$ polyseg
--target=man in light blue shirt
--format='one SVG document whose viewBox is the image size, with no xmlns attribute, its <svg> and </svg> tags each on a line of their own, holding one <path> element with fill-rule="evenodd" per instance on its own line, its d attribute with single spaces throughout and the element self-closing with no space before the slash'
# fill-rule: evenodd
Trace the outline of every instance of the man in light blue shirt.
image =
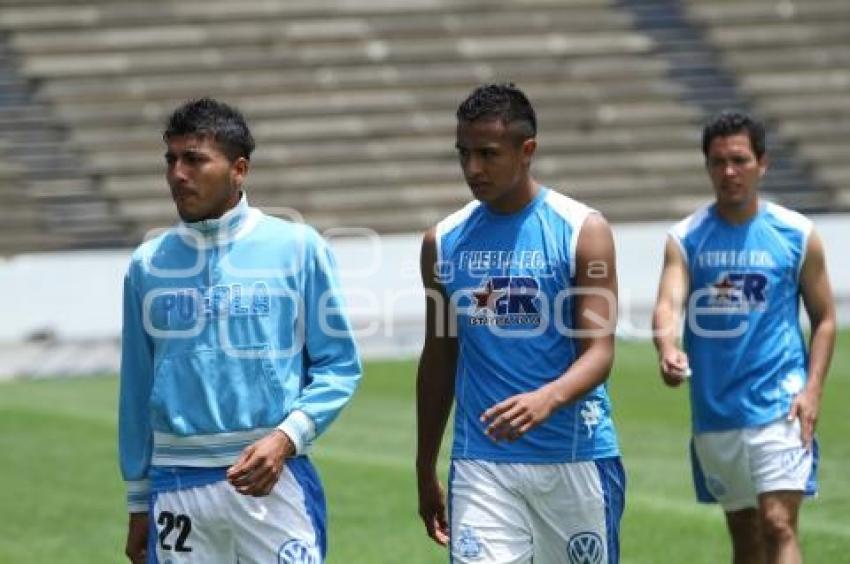
<svg viewBox="0 0 850 564">
<path fill-rule="evenodd" d="M 617 289 L 613 239 L 608 223 L 598 212 L 535 181 L 529 169 L 537 146 L 535 113 L 525 94 L 511 84 L 492 84 L 479 87 L 458 107 L 456 147 L 462 171 L 475 199 L 424 234 L 420 269 L 428 295 L 426 339 L 419 364 L 417 469 L 420 513 L 431 539 L 450 548 L 451 562 L 530 563 L 619 562 L 619 523 L 624 505 L 625 478 L 605 382 L 612 366 L 617 305 Z M 452 404 L 456 405 L 448 506 L 436 473 L 437 455 Z"/>
<path fill-rule="evenodd" d="M 698 500 L 722 504 L 731 537 L 734 563 L 796 563 L 801 561 L 796 522 L 803 495 L 815 493 L 818 452 L 814 434 L 822 391 L 834 344 L 835 314 L 822 246 L 810 220 L 797 213 L 759 198 L 758 185 L 767 167 L 764 126 L 750 116 L 737 112 L 725 112 L 714 117 L 703 130 L 703 154 L 716 199 L 670 229 L 654 320 L 661 374 L 666 385 L 675 387 L 689 381 L 693 426 L 692 460 Z M 799 322 L 799 305 L 802 298 L 812 329 L 808 351 Z M 682 310 L 686 311 L 683 348 L 677 342 Z"/>
<path fill-rule="evenodd" d="M 139 246 L 133 254 L 125 280 L 119 425 L 120 464 L 127 487 L 130 517 L 126 553 L 132 562 L 215 563 L 252 562 L 323 562 L 326 550 L 325 503 L 319 479 L 305 455 L 314 439 L 326 429 L 354 393 L 362 371 L 336 280 L 334 262 L 328 246 L 312 228 L 271 217 L 248 205 L 243 189 L 255 141 L 239 111 L 225 104 L 206 98 L 185 103 L 170 116 L 164 135 L 168 183 L 182 223 Z"/>
</svg>

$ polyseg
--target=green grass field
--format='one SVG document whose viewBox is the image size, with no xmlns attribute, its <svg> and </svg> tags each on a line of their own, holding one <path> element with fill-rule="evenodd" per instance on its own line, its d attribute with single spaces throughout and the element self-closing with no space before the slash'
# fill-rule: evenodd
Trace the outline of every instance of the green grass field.
<svg viewBox="0 0 850 564">
<path fill-rule="evenodd" d="M 126 521 L 121 484 L 115 458 L 115 377 L 6 382 L 0 388 L 0 563 L 121 563 Z M 368 363 L 363 384 L 354 401 L 328 434 L 321 439 L 314 456 L 325 483 L 330 509 L 330 564 L 409 564 L 446 562 L 445 554 L 428 540 L 417 518 L 413 473 L 414 439 L 414 362 Z M 689 429 L 686 391 L 664 389 L 656 375 L 654 352 L 646 343 L 620 343 L 611 384 L 628 477 L 627 507 L 622 527 L 622 563 L 680 562 L 714 564 L 729 561 L 729 551 L 720 509 L 696 505 L 692 497 L 686 451 Z M 819 431 L 822 449 L 821 498 L 804 505 L 801 528 L 807 563 L 850 563 L 850 481 L 843 473 L 850 465 L 850 421 L 842 409 L 850 393 L 850 333 L 844 332 L 839 342 L 823 404 Z"/>
</svg>

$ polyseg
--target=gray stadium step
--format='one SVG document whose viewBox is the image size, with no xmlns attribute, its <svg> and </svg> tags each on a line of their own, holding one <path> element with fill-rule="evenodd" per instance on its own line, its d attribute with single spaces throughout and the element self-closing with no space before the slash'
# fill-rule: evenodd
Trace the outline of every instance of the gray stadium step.
<svg viewBox="0 0 850 564">
<path fill-rule="evenodd" d="M 783 119 L 779 126 L 785 137 L 801 144 L 812 142 L 845 142 L 850 136 L 850 115 L 834 118 L 804 119 Z"/>
<path fill-rule="evenodd" d="M 631 33 L 632 18 L 625 13 L 609 9 L 553 8 L 543 10 L 501 10 L 483 14 L 432 14 L 413 18 L 404 13 L 366 18 L 328 14 L 322 18 L 293 20 L 282 17 L 261 21 L 195 22 L 147 24 L 69 31 L 32 31 L 14 36 L 11 43 L 18 52 L 29 54 L 109 52 L 166 48 L 188 48 L 216 45 L 269 45 L 281 42 L 293 44 L 323 41 L 346 41 L 445 37 L 506 36 L 516 34 L 519 29 L 533 30 L 539 33 L 595 30 Z"/>
<path fill-rule="evenodd" d="M 818 117 L 835 117 L 846 116 L 850 105 L 850 101 L 846 94 L 828 92 L 824 94 L 813 93 L 801 95 L 775 96 L 765 97 L 759 100 L 759 107 L 771 116 Z"/>
<path fill-rule="evenodd" d="M 249 185 L 255 190 L 270 191 L 332 190 L 336 187 L 365 185 L 374 186 L 392 186 L 402 183 L 426 183 L 435 181 L 446 182 L 460 179 L 460 172 L 454 160 L 440 161 L 408 161 L 357 163 L 315 166 L 287 167 L 256 167 L 249 175 Z M 587 174 L 591 172 L 598 174 L 615 173 L 626 175 L 633 173 L 668 173 L 672 171 L 702 171 L 702 157 L 693 147 L 677 151 L 634 151 L 617 154 L 614 160 L 610 154 L 584 154 L 542 155 L 534 162 L 534 170 L 543 178 L 574 174 Z M 161 190 L 165 180 L 160 176 L 127 176 L 111 175 L 103 182 L 106 193 L 127 198 L 137 195 L 147 195 Z"/>
<path fill-rule="evenodd" d="M 658 58 L 610 57 L 577 59 L 538 59 L 519 61 L 457 61 L 427 64 L 382 64 L 340 67 L 329 66 L 288 69 L 284 72 L 271 72 L 262 65 L 254 68 L 223 69 L 216 73 L 185 70 L 175 73 L 157 73 L 132 76 L 118 82 L 111 77 L 51 78 L 40 90 L 45 99 L 63 101 L 117 101 L 122 99 L 147 102 L 167 100 L 170 105 L 177 99 L 190 98 L 200 92 L 216 92 L 231 95 L 277 92 L 305 93 L 343 90 L 393 88 L 422 88 L 452 85 L 468 89 L 476 82 L 509 78 L 520 84 L 547 79 L 567 80 L 579 86 L 586 81 L 604 88 L 616 88 L 625 81 L 658 80 L 665 84 L 663 75 L 669 70 L 668 63 Z M 139 107 L 144 111 L 145 104 Z"/>
<path fill-rule="evenodd" d="M 438 110 L 451 114 L 470 88 L 469 83 L 454 85 L 412 89 L 402 88 L 383 88 L 350 90 L 338 89 L 331 92 L 277 93 L 272 92 L 255 95 L 240 94 L 228 98 L 229 102 L 235 104 L 248 116 L 254 119 L 270 116 L 281 119 L 314 116 L 366 116 L 379 113 L 403 113 Z M 613 104 L 634 106 L 643 103 L 664 103 L 684 95 L 681 86 L 658 79 L 637 81 L 610 88 L 587 81 L 561 82 L 558 77 L 552 76 L 539 81 L 527 81 L 522 84 L 523 88 L 541 109 L 547 106 L 564 105 Z M 154 121 L 162 123 L 174 104 L 173 98 L 155 104 L 150 101 L 140 111 L 139 102 L 134 100 L 114 102 L 81 102 L 62 100 L 61 114 L 68 124 L 130 123 L 141 121 Z"/>
<path fill-rule="evenodd" d="M 844 140 L 840 141 L 833 140 L 828 142 L 808 141 L 800 146 L 800 151 L 808 160 L 817 165 L 823 166 L 836 165 L 841 165 L 847 162 L 850 158 L 850 139 L 845 138 Z"/>
<path fill-rule="evenodd" d="M 690 2 L 689 12 L 693 17 L 713 25 L 743 25 L 768 21 L 836 21 L 836 19 L 850 19 L 850 4 L 842 0 L 791 2 L 779 2 L 775 0 L 749 0 L 744 3 L 737 1 L 700 0 L 699 2 Z"/>
<path fill-rule="evenodd" d="M 831 45 L 838 45 L 847 39 L 847 21 L 839 22 L 817 23 L 748 24 L 739 26 L 724 26 L 710 31 L 709 36 L 717 45 L 730 50 L 794 45 L 803 47 L 822 44 Z"/>
<path fill-rule="evenodd" d="M 281 141 L 306 142 L 312 140 L 335 141 L 342 139 L 369 139 L 431 135 L 449 135 L 453 140 L 455 127 L 454 106 L 438 110 L 418 110 L 411 112 L 390 112 L 366 114 L 350 114 L 279 118 L 273 114 L 246 113 L 256 136 L 267 141 Z M 623 102 L 573 104 L 565 108 L 554 98 L 551 102 L 544 100 L 537 105 L 542 129 L 551 130 L 566 128 L 593 129 L 607 127 L 678 125 L 685 123 L 698 124 L 704 119 L 699 109 L 681 104 L 671 105 L 671 101 Z M 111 135 L 150 139 L 158 137 L 167 112 L 171 110 L 163 105 L 156 110 L 162 114 L 147 119 L 129 123 L 76 120 L 70 115 L 60 114 L 74 129 L 76 137 L 84 142 L 91 142 L 95 139 L 108 140 Z"/>
<path fill-rule="evenodd" d="M 332 15 L 365 16 L 396 14 L 414 16 L 445 13 L 447 7 L 443 2 L 409 1 L 402 4 L 384 0 L 362 0 L 355 2 L 340 0 L 242 0 L 237 5 L 227 0 L 199 0 L 176 3 L 167 1 L 134 3 L 130 2 L 91 2 L 75 5 L 66 2 L 60 5 L 55 2 L 43 3 L 39 1 L 26 5 L 16 4 L 0 13 L 0 27 L 19 29 L 52 29 L 85 28 L 97 24 L 105 26 L 119 26 L 131 23 L 136 25 L 207 21 L 261 21 L 273 18 L 308 18 Z M 452 0 L 452 13 L 479 13 L 493 8 L 492 3 L 482 0 Z M 565 6 L 564 2 L 556 0 L 526 0 L 522 3 L 529 10 Z M 608 1 L 590 0 L 570 0 L 569 6 L 576 8 L 603 8 L 609 5 Z"/>
<path fill-rule="evenodd" d="M 836 68 L 845 69 L 850 65 L 850 53 L 845 44 L 839 43 L 833 45 L 805 46 L 780 46 L 764 48 L 750 48 L 743 50 L 732 50 L 724 52 L 724 60 L 742 75 L 767 71 L 805 72 L 815 69 L 826 69 L 831 70 Z"/>
<path fill-rule="evenodd" d="M 358 139 L 318 142 L 281 143 L 258 137 L 258 148 L 252 160 L 254 166 L 289 166 L 358 163 L 386 160 L 438 160 L 444 162 L 455 162 L 454 136 L 448 135 L 415 136 L 384 139 Z M 660 149 L 676 146 L 689 146 L 696 150 L 700 147 L 699 131 L 690 123 L 655 127 L 649 126 L 640 128 L 603 126 L 595 128 L 547 131 L 539 135 L 538 154 L 578 154 Z M 145 140 L 120 138 L 113 134 L 89 139 L 85 144 L 75 141 L 92 154 L 91 161 L 95 169 L 117 173 L 144 170 L 162 169 L 163 143 L 146 132 Z"/>
<path fill-rule="evenodd" d="M 4 232 L 9 232 L 21 229 L 34 229 L 43 228 L 43 219 L 41 215 L 31 202 L 24 201 L 10 202 L 5 198 L 5 194 L 3 194 L 3 199 L 4 203 L 0 211 L 0 223 Z"/>
<path fill-rule="evenodd" d="M 739 81 L 743 89 L 757 96 L 800 94 L 821 94 L 833 92 L 850 92 L 850 68 L 840 69 L 833 68 L 813 71 L 792 71 L 752 74 L 744 74 Z"/>
<path fill-rule="evenodd" d="M 83 76 L 113 76 L 127 73 L 176 72 L 186 67 L 213 71 L 246 66 L 262 66 L 282 69 L 323 65 L 349 65 L 369 63 L 402 63 L 406 62 L 433 63 L 474 59 L 482 61 L 520 59 L 532 57 L 583 57 L 597 55 L 650 54 L 653 49 L 652 40 L 640 34 L 600 33 L 569 34 L 553 33 L 542 42 L 539 36 L 532 34 L 500 38 L 472 38 L 454 39 L 446 38 L 365 42 L 352 45 L 323 44 L 221 47 L 209 46 L 191 49 L 159 49 L 140 52 L 78 53 L 55 55 L 29 55 L 23 58 L 21 66 L 24 75 L 34 77 Z"/>
</svg>

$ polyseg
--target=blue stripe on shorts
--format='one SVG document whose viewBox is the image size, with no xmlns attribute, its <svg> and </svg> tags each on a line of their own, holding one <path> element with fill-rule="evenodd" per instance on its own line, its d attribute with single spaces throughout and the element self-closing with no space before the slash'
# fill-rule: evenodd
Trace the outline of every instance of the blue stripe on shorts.
<svg viewBox="0 0 850 564">
<path fill-rule="evenodd" d="M 620 523 L 625 507 L 625 497 L 626 477 L 620 456 L 595 460 L 604 498 L 608 560 L 608 564 L 618 564 L 620 543 L 619 541 Z"/>
<path fill-rule="evenodd" d="M 325 560 L 327 551 L 327 543 L 326 526 L 327 518 L 326 501 L 319 477 L 314 467 L 307 457 L 301 456 L 287 459 L 286 463 L 304 493 L 306 509 L 313 525 L 323 561 Z"/>
</svg>

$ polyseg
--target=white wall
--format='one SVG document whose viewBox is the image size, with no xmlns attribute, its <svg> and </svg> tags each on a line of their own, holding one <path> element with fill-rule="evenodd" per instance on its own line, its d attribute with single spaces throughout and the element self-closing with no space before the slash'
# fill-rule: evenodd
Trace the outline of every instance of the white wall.
<svg viewBox="0 0 850 564">
<path fill-rule="evenodd" d="M 131 251 L 93 251 L 21 255 L 0 261 L 0 343 L 24 341 L 35 332 L 52 331 L 60 340 L 85 340 L 114 339 L 120 331 L 122 278 Z M 335 250 L 344 287 L 349 295 L 351 314 L 361 334 L 364 352 L 379 355 L 415 352 L 421 341 L 424 306 L 418 270 L 419 235 L 403 235 L 375 238 L 335 232 L 327 234 Z M 619 224 L 614 227 L 621 297 L 621 336 L 641 337 L 648 331 L 648 314 L 655 296 L 665 235 L 670 223 Z M 850 232 L 850 215 L 813 217 L 818 230 L 825 242 L 829 270 L 839 307 L 839 321 L 844 326 L 850 325 L 850 264 L 846 249 Z"/>
</svg>

